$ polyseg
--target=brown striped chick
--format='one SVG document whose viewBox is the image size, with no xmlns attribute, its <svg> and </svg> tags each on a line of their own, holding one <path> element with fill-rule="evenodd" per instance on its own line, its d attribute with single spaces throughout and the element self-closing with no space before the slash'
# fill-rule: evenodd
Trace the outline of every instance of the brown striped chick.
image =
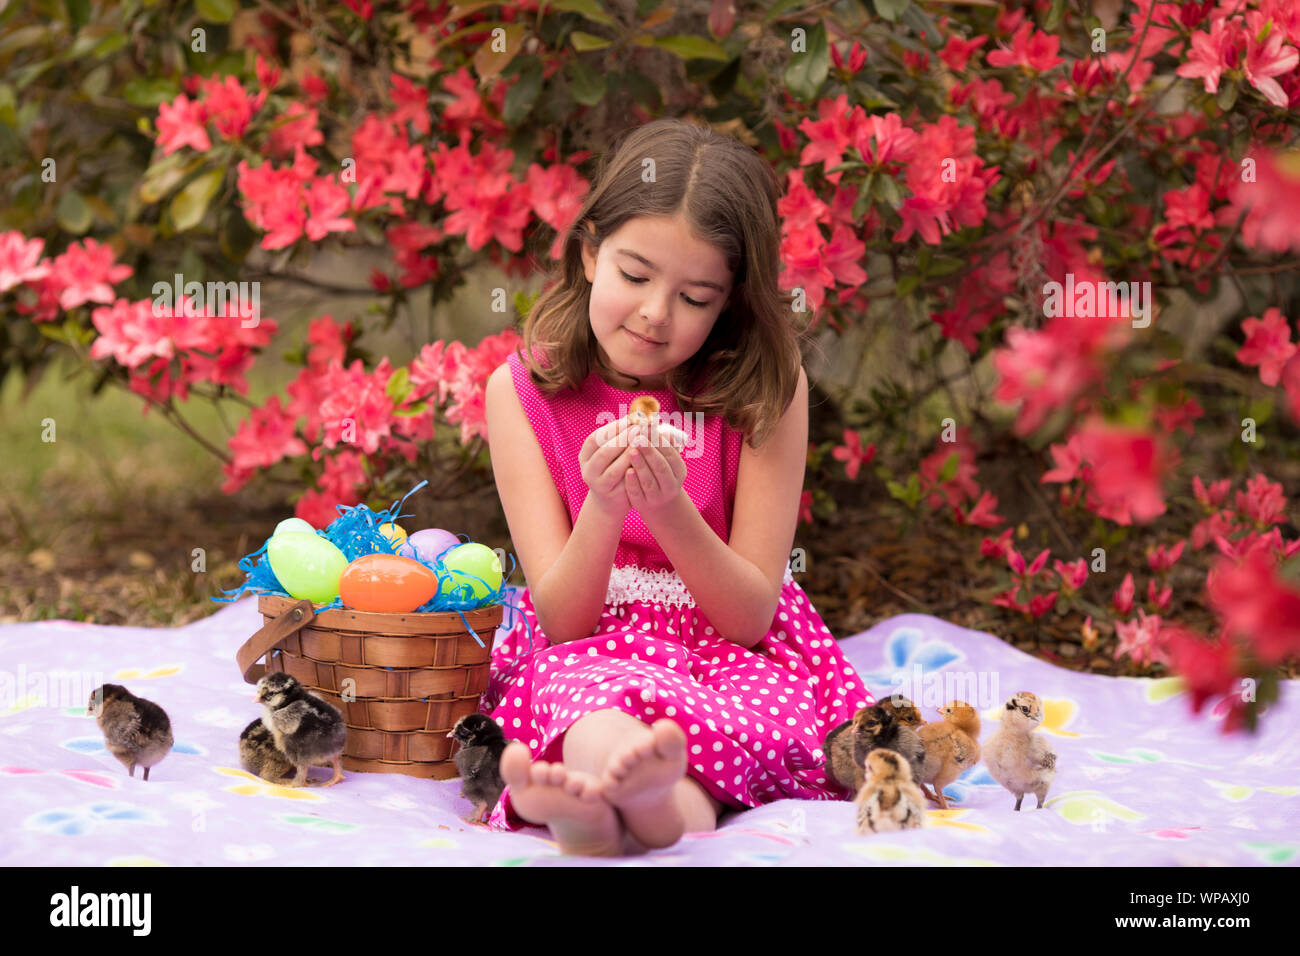
<svg viewBox="0 0 1300 956">
<path fill-rule="evenodd" d="M 331 786 L 343 780 L 341 757 L 346 744 L 347 728 L 342 713 L 334 706 L 313 694 L 291 675 L 281 672 L 272 672 L 262 677 L 257 684 L 256 700 L 264 707 L 263 721 L 271 732 L 276 748 L 284 754 L 295 767 L 295 777 L 285 786 L 317 785 L 307 780 L 310 766 L 328 762 L 332 764 L 335 773 L 323 786 Z"/>
<path fill-rule="evenodd" d="M 998 730 L 983 744 L 983 758 L 991 776 L 1017 798 L 1014 809 L 1019 812 L 1025 793 L 1034 793 L 1037 799 L 1037 808 L 1041 808 L 1056 774 L 1056 754 L 1045 737 L 1033 732 L 1043 719 L 1042 702 L 1032 693 L 1022 691 L 1007 701 Z"/>
<path fill-rule="evenodd" d="M 294 765 L 276 746 L 272 733 L 266 726 L 260 717 L 251 722 L 240 735 L 239 744 L 239 754 L 241 767 L 247 772 L 263 779 L 277 783 L 295 770 Z"/>
<path fill-rule="evenodd" d="M 143 779 L 148 782 L 150 769 L 170 753 L 174 743 L 170 721 L 165 711 L 152 701 L 137 697 L 122 685 L 105 684 L 92 691 L 87 711 L 97 717 L 97 723 L 104 736 L 106 749 L 128 769 L 129 776 L 133 777 L 136 766 L 143 767 Z"/>
<path fill-rule="evenodd" d="M 857 815 L 856 831 L 859 835 L 916 828 L 924 826 L 925 810 L 925 797 L 913 781 L 909 762 L 895 751 L 882 748 L 870 751 L 865 760 L 866 781 L 856 797 Z"/>
<path fill-rule="evenodd" d="M 967 702 L 953 701 L 937 711 L 945 718 L 939 722 L 923 724 L 917 731 L 926 749 L 926 757 L 918 783 L 924 792 L 926 783 L 933 787 L 934 795 L 926 791 L 926 796 L 938 803 L 941 809 L 949 809 L 942 789 L 981 760 L 979 743 L 980 723 L 977 712 Z"/>
</svg>

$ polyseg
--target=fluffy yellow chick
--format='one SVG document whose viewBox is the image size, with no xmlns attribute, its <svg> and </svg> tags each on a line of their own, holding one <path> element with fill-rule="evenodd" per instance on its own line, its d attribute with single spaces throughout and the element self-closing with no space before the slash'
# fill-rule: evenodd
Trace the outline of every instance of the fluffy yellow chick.
<svg viewBox="0 0 1300 956">
<path fill-rule="evenodd" d="M 1037 808 L 1041 808 L 1056 774 L 1056 754 L 1045 737 L 1034 733 L 1034 729 L 1044 720 L 1042 702 L 1031 692 L 1021 691 L 1006 702 L 999 728 L 983 746 L 983 757 L 991 776 L 1016 797 L 1015 810 L 1019 811 L 1025 793 L 1034 793 L 1037 799 Z"/>
<path fill-rule="evenodd" d="M 937 711 L 945 718 L 939 722 L 924 724 L 916 730 L 925 746 L 926 756 L 919 782 L 923 791 L 926 783 L 933 786 L 935 795 L 926 794 L 938 803 L 941 809 L 948 809 L 942 789 L 980 761 L 980 747 L 978 740 L 980 725 L 978 714 L 972 706 L 962 701 L 953 701 Z"/>
<path fill-rule="evenodd" d="M 921 791 L 914 783 L 909 762 L 895 751 L 882 748 L 868 752 L 865 763 L 866 781 L 856 797 L 858 835 L 922 827 L 924 823 L 925 799 Z"/>
</svg>

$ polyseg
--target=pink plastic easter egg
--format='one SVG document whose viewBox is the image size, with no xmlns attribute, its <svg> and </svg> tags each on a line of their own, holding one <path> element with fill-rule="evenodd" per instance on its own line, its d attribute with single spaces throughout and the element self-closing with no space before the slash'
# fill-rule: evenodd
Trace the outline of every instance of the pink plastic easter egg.
<svg viewBox="0 0 1300 956">
<path fill-rule="evenodd" d="M 406 613 L 414 611 L 432 598 L 438 589 L 438 577 L 432 570 L 412 559 L 396 555 L 372 554 L 359 557 L 349 564 L 339 580 L 339 596 L 345 605 L 356 610 L 391 613 Z"/>
</svg>

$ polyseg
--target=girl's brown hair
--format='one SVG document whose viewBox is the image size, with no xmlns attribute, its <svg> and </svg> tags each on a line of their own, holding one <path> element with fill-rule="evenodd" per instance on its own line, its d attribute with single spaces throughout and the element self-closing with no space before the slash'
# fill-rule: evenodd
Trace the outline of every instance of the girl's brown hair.
<svg viewBox="0 0 1300 956">
<path fill-rule="evenodd" d="M 731 298 L 695 355 L 667 373 L 664 380 L 683 411 L 720 414 L 756 448 L 766 440 L 794 396 L 802 363 L 801 334 L 793 322 L 792 296 L 777 289 L 780 238 L 777 214 L 780 185 L 772 168 L 752 148 L 708 128 L 678 119 L 660 119 L 626 131 L 616 148 L 605 154 L 583 206 L 565 234 L 562 259 L 524 321 L 522 359 L 538 389 L 549 396 L 565 388 L 578 389 L 594 369 L 608 380 L 631 382 L 630 391 L 641 385 L 639 377 L 623 375 L 602 362 L 589 318 L 591 287 L 585 276 L 580 242 L 596 247 L 630 219 L 640 216 L 683 216 L 696 237 L 717 247 L 726 256 L 733 278 Z M 549 366 L 539 366 L 531 354 L 540 345 Z M 643 180 L 646 159 L 654 160 L 652 182 Z"/>
</svg>

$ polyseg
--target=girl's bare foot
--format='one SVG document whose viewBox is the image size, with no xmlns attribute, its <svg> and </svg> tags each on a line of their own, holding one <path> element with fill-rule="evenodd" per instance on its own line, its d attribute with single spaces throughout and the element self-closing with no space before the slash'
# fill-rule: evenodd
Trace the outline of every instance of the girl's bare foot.
<svg viewBox="0 0 1300 956">
<path fill-rule="evenodd" d="M 685 828 L 685 822 L 675 797 L 675 786 L 684 776 L 687 763 L 685 732 L 669 718 L 662 718 L 650 726 L 651 736 L 639 735 L 635 741 L 611 753 L 602 778 L 604 798 L 617 809 L 629 832 L 645 846 L 655 848 L 670 846 L 680 840 Z"/>
<path fill-rule="evenodd" d="M 622 853 L 622 831 L 616 811 L 602 796 L 600 780 L 591 774 L 567 769 L 560 763 L 532 762 L 527 746 L 513 740 L 502 754 L 499 767 L 503 781 L 510 789 L 511 800 L 519 816 L 531 822 L 549 826 L 564 853 L 591 856 L 616 856 Z"/>
</svg>

